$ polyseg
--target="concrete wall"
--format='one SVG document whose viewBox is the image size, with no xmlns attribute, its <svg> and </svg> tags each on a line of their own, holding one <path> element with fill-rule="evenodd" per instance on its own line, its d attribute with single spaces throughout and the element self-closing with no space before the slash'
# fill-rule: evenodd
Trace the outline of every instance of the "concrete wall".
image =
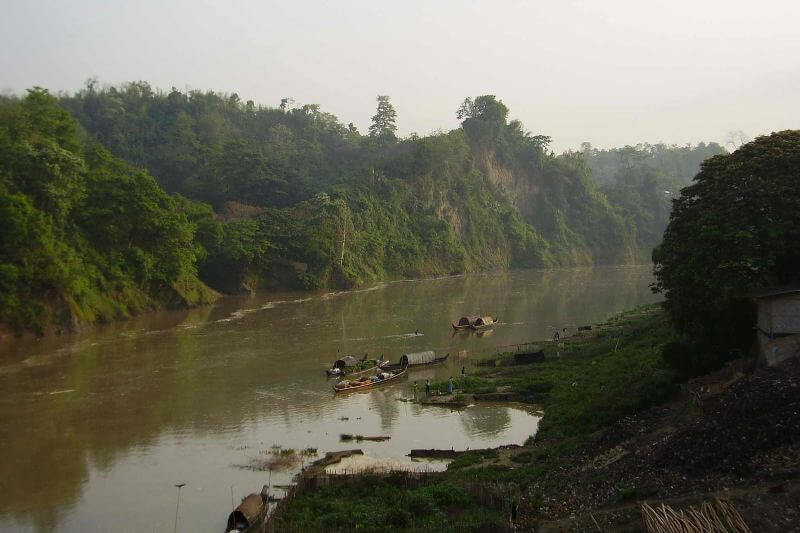
<svg viewBox="0 0 800 533">
<path fill-rule="evenodd" d="M 771 335 L 792 334 L 800 334 L 800 294 L 794 293 L 762 299 L 758 301 L 758 325 L 760 330 Z"/>
<path fill-rule="evenodd" d="M 800 355 L 800 335 L 795 335 L 770 338 L 761 332 L 758 332 L 760 353 L 762 357 L 768 366 L 774 366 L 786 360 Z"/>
</svg>

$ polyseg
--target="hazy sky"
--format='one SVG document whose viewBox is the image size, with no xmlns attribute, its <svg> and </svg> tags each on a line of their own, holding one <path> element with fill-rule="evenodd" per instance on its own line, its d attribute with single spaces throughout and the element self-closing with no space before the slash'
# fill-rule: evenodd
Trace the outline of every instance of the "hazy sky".
<svg viewBox="0 0 800 533">
<path fill-rule="evenodd" d="M 0 0 L 0 88 L 18 92 L 35 85 L 73 92 L 88 78 L 96 75 L 103 84 L 146 79 L 156 88 L 205 89 L 238 93 L 242 99 L 276 107 L 282 97 L 292 96 L 298 104 L 315 103 L 365 132 L 375 108 L 375 95 L 389 94 L 397 110 L 399 134 L 457 127 L 455 112 L 465 96 L 496 94 L 533 133 L 552 135 L 557 152 L 588 140 L 597 146 L 616 146 L 644 141 L 678 143 L 714 140 L 725 142 L 728 131 L 741 129 L 751 136 L 800 126 L 800 0 L 668 0 L 568 0 L 532 1 L 434 0 L 354 1 L 149 0 L 127 1 L 99 0 Z"/>
</svg>

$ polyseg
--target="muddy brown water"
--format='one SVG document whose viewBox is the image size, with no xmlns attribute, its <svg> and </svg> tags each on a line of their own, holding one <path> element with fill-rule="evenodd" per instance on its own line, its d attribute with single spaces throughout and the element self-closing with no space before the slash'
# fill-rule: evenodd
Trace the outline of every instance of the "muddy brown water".
<svg viewBox="0 0 800 533">
<path fill-rule="evenodd" d="M 404 461 L 411 448 L 478 448 L 523 442 L 536 431 L 539 418 L 532 410 L 510 405 L 478 405 L 459 410 L 414 405 L 397 400 L 411 395 L 410 382 L 455 376 L 477 356 L 493 353 L 498 346 L 551 337 L 554 327 L 573 327 L 603 320 L 620 311 L 658 300 L 647 288 L 652 279 L 650 266 L 507 272 L 380 284 L 365 290 L 336 293 L 284 293 L 225 298 L 213 306 L 181 312 L 154 313 L 68 336 L 9 342 L 0 345 L 0 522 L 1 531 L 171 531 L 174 526 L 178 483 L 185 483 L 180 496 L 178 531 L 221 532 L 232 503 L 266 483 L 269 473 L 242 468 L 262 460 L 271 446 L 327 451 L 360 447 L 371 457 Z M 446 365 L 413 370 L 402 382 L 366 392 L 335 396 L 323 371 L 340 353 L 382 355 L 397 361 L 402 353 L 429 349 L 452 354 Z M 467 312 L 497 315 L 502 323 L 486 334 L 454 333 L 449 323 Z M 340 433 L 392 436 L 385 442 L 340 442 Z M 298 467 L 271 473 L 272 484 L 287 484 Z"/>
</svg>

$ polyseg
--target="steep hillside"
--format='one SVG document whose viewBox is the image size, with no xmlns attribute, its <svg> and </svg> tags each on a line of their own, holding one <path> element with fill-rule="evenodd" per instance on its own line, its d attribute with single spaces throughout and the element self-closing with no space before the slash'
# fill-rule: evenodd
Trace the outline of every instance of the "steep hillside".
<svg viewBox="0 0 800 533">
<path fill-rule="evenodd" d="M 536 142 L 547 137 L 531 137 L 518 121 L 505 122 L 509 110 L 492 96 L 478 97 L 469 114 L 463 114 L 464 127 L 450 133 L 396 140 L 391 121 L 386 132 L 374 125 L 369 136 L 361 135 L 352 124 L 346 126 L 314 104 L 293 108 L 287 99 L 276 109 L 239 101 L 238 96 L 199 91 L 158 93 L 143 81 L 99 90 L 94 83 L 77 94 L 62 100 L 89 132 L 119 156 L 146 167 L 166 189 L 212 205 L 220 213 L 228 201 L 265 208 L 300 209 L 320 193 L 345 203 L 355 216 L 366 209 L 368 197 L 394 212 L 392 230 L 387 225 L 373 238 L 372 247 L 385 240 L 394 247 L 368 257 L 353 257 L 358 266 L 351 272 L 339 254 L 347 283 L 357 283 L 383 276 L 414 275 L 528 265 L 612 263 L 633 261 L 629 232 L 595 189 L 584 165 L 547 154 Z M 432 230 L 443 244 L 454 240 L 446 257 L 421 258 Z M 322 264 L 310 265 L 313 272 L 331 271 L 333 262 L 323 258 Z M 432 216 L 438 223 L 411 229 Z M 327 283 L 331 276 L 319 275 L 314 284 Z M 384 109 L 392 104 L 381 96 Z M 377 203 L 369 204 L 374 216 Z"/>
<path fill-rule="evenodd" d="M 510 268 L 627 263 L 650 259 L 649 239 L 640 239 L 639 221 L 613 205 L 595 185 L 582 153 L 548 153 L 549 137 L 529 134 L 519 121 L 507 121 L 508 109 L 492 95 L 466 100 L 459 111 L 463 127 L 446 133 L 400 139 L 395 136 L 395 114 L 388 97 L 382 95 L 368 136 L 312 104 L 293 109 L 287 99 L 276 109 L 241 102 L 236 94 L 157 92 L 143 81 L 99 90 L 93 82 L 79 93 L 56 100 L 39 88 L 23 99 L 3 98 L 0 122 L 3 219 L 7 231 L 0 250 L 4 291 L 0 321 L 15 327 L 42 330 L 50 324 L 66 325 L 127 315 L 140 309 L 208 300 L 212 295 L 201 281 L 221 292 L 234 293 L 265 287 L 312 289 L 325 287 L 348 288 L 380 280 Z"/>
</svg>

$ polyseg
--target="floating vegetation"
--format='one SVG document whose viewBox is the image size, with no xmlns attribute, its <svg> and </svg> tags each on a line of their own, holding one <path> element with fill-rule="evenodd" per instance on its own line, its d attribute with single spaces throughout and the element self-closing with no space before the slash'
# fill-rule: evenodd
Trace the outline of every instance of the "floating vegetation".
<svg viewBox="0 0 800 533">
<path fill-rule="evenodd" d="M 306 462 L 318 455 L 317 448 L 310 447 L 299 451 L 291 448 L 284 448 L 279 445 L 273 445 L 268 449 L 260 452 L 258 457 L 251 459 L 248 465 L 237 465 L 243 468 L 258 471 L 279 471 L 295 469 L 299 464 L 304 467 Z"/>
<path fill-rule="evenodd" d="M 340 434 L 340 440 L 345 442 L 354 440 L 358 442 L 363 441 L 371 441 L 380 442 L 390 440 L 391 436 L 370 436 L 356 435 L 346 434 L 342 433 L 344 434 Z"/>
</svg>

